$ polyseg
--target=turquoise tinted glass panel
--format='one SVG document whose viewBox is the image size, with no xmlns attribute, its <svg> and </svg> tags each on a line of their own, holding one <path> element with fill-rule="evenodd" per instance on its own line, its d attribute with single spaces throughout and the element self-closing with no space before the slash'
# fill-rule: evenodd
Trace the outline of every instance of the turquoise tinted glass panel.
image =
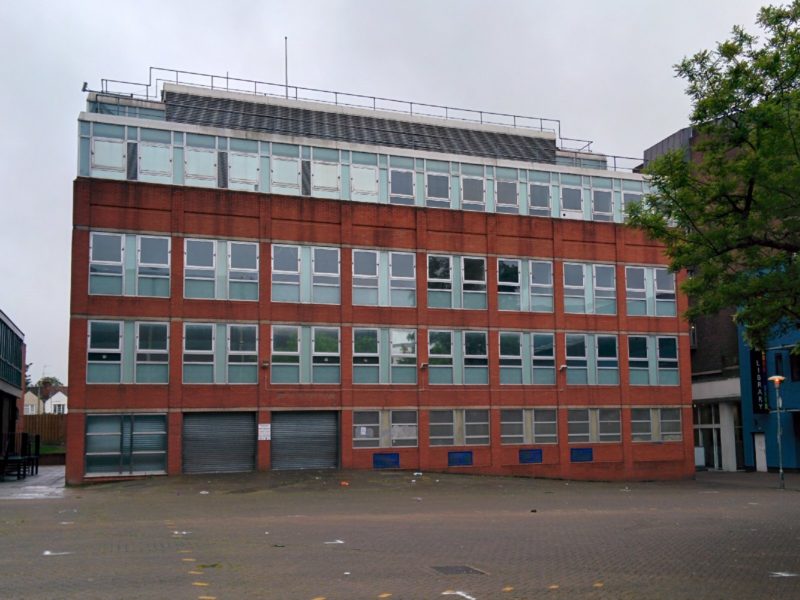
<svg viewBox="0 0 800 600">
<path fill-rule="evenodd" d="M 416 305 L 416 293 L 412 290 L 399 290 L 395 289 L 391 291 L 391 306 L 399 306 L 412 307 Z"/>
<path fill-rule="evenodd" d="M 452 304 L 452 297 L 451 292 L 435 291 L 428 291 L 428 306 L 435 308 L 450 308 Z"/>
<path fill-rule="evenodd" d="M 677 370 L 667 369 L 658 369 L 658 381 L 659 385 L 679 385 L 679 375 Z"/>
<path fill-rule="evenodd" d="M 469 384 L 488 384 L 488 368 L 484 367 L 469 367 L 464 369 L 464 383 Z"/>
<path fill-rule="evenodd" d="M 139 277 L 138 282 L 138 295 L 143 296 L 164 297 L 168 297 L 170 292 L 169 285 L 169 279 L 157 278 Z"/>
<path fill-rule="evenodd" d="M 271 383 L 299 383 L 299 378 L 300 368 L 296 365 L 287 365 L 275 364 L 273 363 L 271 367 Z"/>
<path fill-rule="evenodd" d="M 429 384 L 453 384 L 453 371 L 452 367 L 428 367 L 429 375 Z"/>
<path fill-rule="evenodd" d="M 172 139 L 170 131 L 153 129 L 142 128 L 140 132 L 140 140 L 144 142 L 153 142 L 167 145 L 171 144 Z"/>
<path fill-rule="evenodd" d="M 122 290 L 123 280 L 121 276 L 117 277 L 91 275 L 89 283 L 90 283 L 89 294 L 106 295 L 122 295 Z"/>
<path fill-rule="evenodd" d="M 231 138 L 230 143 L 230 150 L 235 152 L 258 153 L 258 142 L 253 140 L 246 140 L 234 138 Z"/>
<path fill-rule="evenodd" d="M 135 372 L 136 383 L 168 383 L 168 364 L 136 364 L 136 374 Z"/>
<path fill-rule="evenodd" d="M 650 385 L 649 377 L 649 373 L 647 370 L 631 369 L 630 372 L 630 381 L 631 385 Z"/>
<path fill-rule="evenodd" d="M 555 370 L 551 368 L 533 367 L 533 383 L 539 385 L 551 385 L 555 384 Z"/>
<path fill-rule="evenodd" d="M 258 368 L 256 364 L 230 364 L 228 367 L 228 383 L 241 384 L 254 384 L 258 382 Z"/>
<path fill-rule="evenodd" d="M 258 282 L 240 282 L 232 281 L 230 284 L 230 299 L 239 300 L 258 300 Z"/>
<path fill-rule="evenodd" d="M 214 136 L 198 134 L 187 133 L 186 138 L 186 142 L 187 146 L 193 146 L 195 147 L 212 149 L 216 148 L 216 140 Z"/>
<path fill-rule="evenodd" d="M 616 300 L 609 298 L 595 298 L 595 312 L 598 314 L 616 314 Z"/>
<path fill-rule="evenodd" d="M 646 304 L 646 300 L 630 300 L 630 299 L 626 301 L 627 307 L 627 311 L 628 315 L 635 316 L 641 316 L 646 315 L 647 309 Z"/>
<path fill-rule="evenodd" d="M 520 295 L 508 295 L 504 294 L 498 296 L 498 306 L 500 310 L 520 310 Z"/>
<path fill-rule="evenodd" d="M 578 385 L 583 385 L 588 383 L 588 371 L 584 368 L 568 367 L 567 372 L 567 384 Z"/>
<path fill-rule="evenodd" d="M 340 383 L 340 370 L 339 366 L 335 366 L 325 365 L 326 366 L 315 365 L 312 369 L 312 373 L 313 383 Z"/>
<path fill-rule="evenodd" d="M 417 369 L 416 366 L 403 367 L 401 366 L 393 366 L 391 369 L 391 373 L 392 383 L 399 384 L 414 384 L 417 382 L 416 373 Z"/>
<path fill-rule="evenodd" d="M 120 458 L 119 454 L 111 456 L 86 456 L 86 470 L 89 474 L 112 473 L 117 473 L 120 469 Z"/>
<path fill-rule="evenodd" d="M 299 146 L 274 143 L 272 145 L 272 155 L 279 156 L 297 158 L 299 157 Z"/>
<path fill-rule="evenodd" d="M 339 304 L 340 300 L 340 294 L 339 287 L 329 286 L 313 286 L 313 293 L 312 302 L 316 303 L 335 304 Z"/>
<path fill-rule="evenodd" d="M 676 316 L 676 306 L 674 301 L 656 301 L 656 316 Z"/>
<path fill-rule="evenodd" d="M 125 130 L 124 126 L 99 123 L 94 123 L 93 128 L 93 136 L 98 137 L 124 139 L 125 135 Z"/>
<path fill-rule="evenodd" d="M 500 367 L 500 384 L 522 384 L 522 369 L 516 368 Z"/>
<path fill-rule="evenodd" d="M 300 302 L 300 286 L 298 285 L 277 284 L 273 283 L 272 288 L 272 300 L 278 302 Z"/>
<path fill-rule="evenodd" d="M 360 366 L 354 366 L 353 373 L 353 382 L 358 384 L 377 383 L 379 382 L 379 368 L 377 365 L 373 366 Z"/>
<path fill-rule="evenodd" d="M 214 299 L 215 289 L 214 281 L 188 280 L 185 283 L 185 298 L 205 298 Z"/>
<path fill-rule="evenodd" d="M 486 293 L 482 292 L 474 293 L 476 292 L 466 292 L 463 294 L 464 308 L 471 309 L 485 309 L 487 306 L 487 302 Z"/>
<path fill-rule="evenodd" d="M 617 385 L 619 382 L 618 370 L 598 369 L 597 375 L 598 379 L 597 383 L 603 385 Z"/>
<path fill-rule="evenodd" d="M 183 383 L 213 383 L 213 365 L 184 365 L 183 370 Z"/>
<path fill-rule="evenodd" d="M 531 297 L 531 310 L 535 312 L 553 312 L 553 298 L 549 296 L 540 296 L 536 295 Z"/>
<path fill-rule="evenodd" d="M 87 368 L 87 383 L 120 383 L 121 368 L 120 364 L 89 364 Z"/>
<path fill-rule="evenodd" d="M 120 443 L 121 437 L 118 433 L 117 435 L 87 435 L 86 440 L 86 453 L 118 453 L 120 450 Z M 119 425 L 117 425 L 117 431 L 119 431 Z"/>
</svg>

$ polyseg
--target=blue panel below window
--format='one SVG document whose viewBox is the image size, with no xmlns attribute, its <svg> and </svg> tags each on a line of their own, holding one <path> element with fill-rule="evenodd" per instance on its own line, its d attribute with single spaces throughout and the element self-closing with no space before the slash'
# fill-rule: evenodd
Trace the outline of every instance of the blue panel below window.
<svg viewBox="0 0 800 600">
<path fill-rule="evenodd" d="M 473 466 L 473 451 L 461 451 L 459 452 L 448 452 L 448 466 L 452 467 L 457 466 Z"/>
<path fill-rule="evenodd" d="M 542 463 L 542 449 L 519 449 L 519 464 L 535 464 Z"/>
<path fill-rule="evenodd" d="M 399 453 L 373 453 L 373 469 L 383 469 L 400 468 L 400 462 Z"/>
<path fill-rule="evenodd" d="M 593 462 L 593 448 L 570 448 L 570 458 L 571 462 Z"/>
</svg>

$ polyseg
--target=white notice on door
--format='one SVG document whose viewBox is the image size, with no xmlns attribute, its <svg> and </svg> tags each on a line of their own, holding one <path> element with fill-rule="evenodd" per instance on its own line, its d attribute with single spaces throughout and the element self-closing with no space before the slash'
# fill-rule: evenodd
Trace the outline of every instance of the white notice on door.
<svg viewBox="0 0 800 600">
<path fill-rule="evenodd" d="M 266 441 L 271 440 L 271 424 L 258 424 L 258 441 Z"/>
</svg>

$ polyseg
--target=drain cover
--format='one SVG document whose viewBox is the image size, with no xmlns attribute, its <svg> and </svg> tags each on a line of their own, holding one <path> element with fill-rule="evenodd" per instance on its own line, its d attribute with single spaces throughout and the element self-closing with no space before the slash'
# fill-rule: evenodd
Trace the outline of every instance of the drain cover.
<svg viewBox="0 0 800 600">
<path fill-rule="evenodd" d="M 467 565 L 447 565 L 445 566 L 434 566 L 431 568 L 444 575 L 460 575 L 464 574 L 473 575 L 487 575 L 484 571 L 479 570 Z"/>
</svg>

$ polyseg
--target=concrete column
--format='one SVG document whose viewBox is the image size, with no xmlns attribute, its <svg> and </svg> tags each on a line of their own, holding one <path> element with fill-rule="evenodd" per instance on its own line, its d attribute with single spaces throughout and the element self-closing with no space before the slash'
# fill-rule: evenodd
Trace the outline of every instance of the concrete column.
<svg viewBox="0 0 800 600">
<path fill-rule="evenodd" d="M 735 404 L 726 402 L 720 402 L 719 407 L 721 456 L 722 460 L 721 467 L 723 471 L 736 471 L 736 452 L 735 441 L 734 414 Z"/>
</svg>

